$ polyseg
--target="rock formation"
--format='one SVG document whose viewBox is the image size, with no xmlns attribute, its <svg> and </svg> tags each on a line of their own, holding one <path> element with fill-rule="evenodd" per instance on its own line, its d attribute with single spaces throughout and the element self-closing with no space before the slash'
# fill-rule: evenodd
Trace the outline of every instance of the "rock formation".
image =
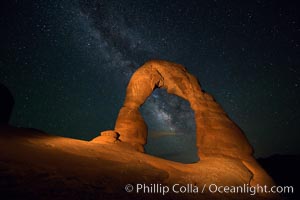
<svg viewBox="0 0 300 200">
<path fill-rule="evenodd" d="M 258 184 L 267 185 L 272 185 L 273 181 L 261 167 L 257 163 L 253 156 L 253 150 L 243 132 L 227 115 L 222 108 L 214 99 L 211 95 L 202 90 L 196 78 L 188 72 L 184 66 L 170 62 L 158 60 L 153 60 L 146 63 L 138 69 L 132 76 L 127 87 L 125 101 L 123 107 L 121 108 L 113 131 L 106 131 L 99 137 L 94 140 L 96 142 L 117 142 L 129 144 L 142 153 L 147 140 L 147 126 L 140 113 L 139 109 L 146 100 L 156 88 L 162 88 L 166 89 L 168 93 L 177 95 L 188 101 L 195 115 L 197 142 L 198 154 L 200 158 L 200 162 L 213 158 L 224 158 L 233 159 L 239 162 L 253 174 L 252 178 L 248 181 L 252 185 Z"/>
</svg>

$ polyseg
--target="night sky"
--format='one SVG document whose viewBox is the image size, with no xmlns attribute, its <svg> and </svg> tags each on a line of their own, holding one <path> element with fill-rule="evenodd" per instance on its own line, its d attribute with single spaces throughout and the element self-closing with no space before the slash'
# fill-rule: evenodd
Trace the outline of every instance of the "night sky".
<svg viewBox="0 0 300 200">
<path fill-rule="evenodd" d="M 228 114 L 244 131 L 255 150 L 255 156 L 263 157 L 278 153 L 283 154 L 299 154 L 300 105 L 300 25 L 299 6 L 296 1 L 223 1 L 219 0 L 211 1 L 190 0 L 186 1 L 168 1 L 154 0 L 150 1 L 76 0 L 13 0 L 7 1 L 1 0 L 0 37 L 0 82 L 10 90 L 16 100 L 11 120 L 12 125 L 39 129 L 52 134 L 87 140 L 97 137 L 100 131 L 113 129 L 116 118 L 125 96 L 126 85 L 134 71 L 149 59 L 163 59 L 182 64 L 187 67 L 188 71 L 198 78 L 203 89 L 212 94 Z M 156 90 L 141 109 L 150 131 L 146 150 L 151 154 L 174 160 L 189 162 L 196 160 L 195 133 L 195 124 L 192 111 L 187 102 L 162 90 Z"/>
</svg>

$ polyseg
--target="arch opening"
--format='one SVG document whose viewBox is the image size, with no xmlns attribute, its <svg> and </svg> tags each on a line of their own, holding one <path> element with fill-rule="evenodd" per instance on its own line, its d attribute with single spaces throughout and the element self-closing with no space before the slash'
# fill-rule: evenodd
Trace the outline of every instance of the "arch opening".
<svg viewBox="0 0 300 200">
<path fill-rule="evenodd" d="M 194 118 L 194 113 L 187 101 L 175 95 L 167 93 L 165 89 L 155 89 L 151 95 L 148 98 L 140 109 L 142 115 L 148 127 L 148 131 L 147 142 L 145 146 L 145 152 L 151 155 L 178 162 L 185 163 L 193 163 L 199 161 L 196 144 L 196 126 Z"/>
</svg>

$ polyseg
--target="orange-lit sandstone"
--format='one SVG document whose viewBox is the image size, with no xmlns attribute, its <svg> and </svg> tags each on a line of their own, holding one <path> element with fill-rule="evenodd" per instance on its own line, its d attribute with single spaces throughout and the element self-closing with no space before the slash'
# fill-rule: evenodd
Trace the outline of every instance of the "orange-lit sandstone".
<svg viewBox="0 0 300 200">
<path fill-rule="evenodd" d="M 158 60 L 154 60 L 146 63 L 138 69 L 132 76 L 127 87 L 125 101 L 123 106 L 120 110 L 115 126 L 115 130 L 102 132 L 102 136 L 97 137 L 92 141 L 102 143 L 111 143 L 116 142 L 121 143 L 125 146 L 128 144 L 138 151 L 143 152 L 147 139 L 147 126 L 139 110 L 140 107 L 152 93 L 157 88 L 161 88 L 166 89 L 168 93 L 177 95 L 188 101 L 195 115 L 198 154 L 201 159 L 199 169 L 207 163 L 215 163 L 217 166 L 209 166 L 212 168 L 216 167 L 225 169 L 230 168 L 237 176 L 241 176 L 244 183 L 267 185 L 274 185 L 273 181 L 263 169 L 259 165 L 254 158 L 252 148 L 241 129 L 232 121 L 211 95 L 202 90 L 198 81 L 195 77 L 188 72 L 184 66 L 170 62 Z M 225 173 L 221 173 L 217 175 L 227 177 L 227 179 L 219 178 L 226 180 L 230 183 L 235 182 L 235 177 Z M 251 172 L 250 177 L 246 172 Z"/>
<path fill-rule="evenodd" d="M 60 199 L 80 200 L 85 199 L 103 199 L 107 200 L 124 199 L 129 200 L 154 199 L 171 200 L 175 199 L 186 200 L 196 199 L 249 200 L 274 200 L 275 196 L 271 194 L 265 195 L 260 194 L 253 196 L 249 194 L 223 193 L 210 193 L 207 188 L 202 194 L 201 190 L 204 185 L 208 186 L 214 184 L 221 186 L 241 186 L 245 184 L 249 184 L 252 174 L 243 164 L 240 160 L 227 157 L 210 157 L 197 163 L 189 164 L 184 164 L 163 159 L 142 153 L 130 148 L 126 148 L 127 143 L 123 142 L 111 143 L 112 139 L 102 144 L 50 135 L 33 129 L 26 129 L 0 126 L 0 191 L 2 199 L 43 199 L 47 200 Z M 123 189 L 127 183 L 134 184 L 159 184 L 171 187 L 177 184 L 181 186 L 192 185 L 199 188 L 199 193 L 185 193 L 181 194 L 170 192 L 166 195 L 158 194 L 128 193 Z M 107 132 L 103 135 L 115 137 L 114 132 Z"/>
</svg>

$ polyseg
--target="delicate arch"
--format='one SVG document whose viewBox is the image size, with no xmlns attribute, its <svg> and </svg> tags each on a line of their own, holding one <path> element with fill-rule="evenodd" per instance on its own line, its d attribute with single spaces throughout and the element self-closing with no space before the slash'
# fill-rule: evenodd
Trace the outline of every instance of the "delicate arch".
<svg viewBox="0 0 300 200">
<path fill-rule="evenodd" d="M 253 151 L 251 146 L 241 129 L 231 120 L 212 96 L 202 90 L 196 78 L 188 72 L 184 66 L 170 62 L 158 60 L 153 60 L 146 63 L 138 69 L 132 76 L 127 86 L 125 102 L 118 115 L 115 126 L 115 130 L 110 130 L 102 132 L 100 137 L 93 139 L 94 142 L 103 143 L 113 143 L 119 141 L 124 144 L 129 144 L 139 151 L 144 152 L 144 146 L 147 140 L 147 126 L 139 111 L 140 107 L 156 88 L 165 88 L 167 92 L 183 98 L 188 101 L 195 115 L 197 145 L 200 162 L 206 159 L 221 157 L 226 158 L 229 162 L 225 165 L 229 167 L 234 163 L 246 167 L 253 175 L 249 183 L 253 186 L 257 184 L 273 186 L 275 184 L 265 171 L 261 168 L 252 155 Z"/>
<path fill-rule="evenodd" d="M 115 126 L 115 131 L 120 135 L 119 140 L 129 143 L 136 147 L 139 151 L 143 151 L 143 146 L 146 142 L 147 138 L 147 126 L 139 111 L 140 107 L 152 93 L 157 88 L 162 88 L 166 89 L 168 93 L 174 94 L 188 101 L 195 114 L 198 154 L 202 159 L 213 154 L 220 155 L 226 155 L 232 157 L 239 157 L 242 155 L 252 155 L 252 148 L 248 142 L 244 134 L 241 130 L 226 114 L 218 103 L 216 103 L 212 96 L 204 92 L 201 88 L 196 78 L 188 72 L 184 66 L 170 62 L 158 60 L 153 60 L 147 62 L 137 70 L 132 76 L 127 86 L 125 102 L 119 113 Z"/>
</svg>

